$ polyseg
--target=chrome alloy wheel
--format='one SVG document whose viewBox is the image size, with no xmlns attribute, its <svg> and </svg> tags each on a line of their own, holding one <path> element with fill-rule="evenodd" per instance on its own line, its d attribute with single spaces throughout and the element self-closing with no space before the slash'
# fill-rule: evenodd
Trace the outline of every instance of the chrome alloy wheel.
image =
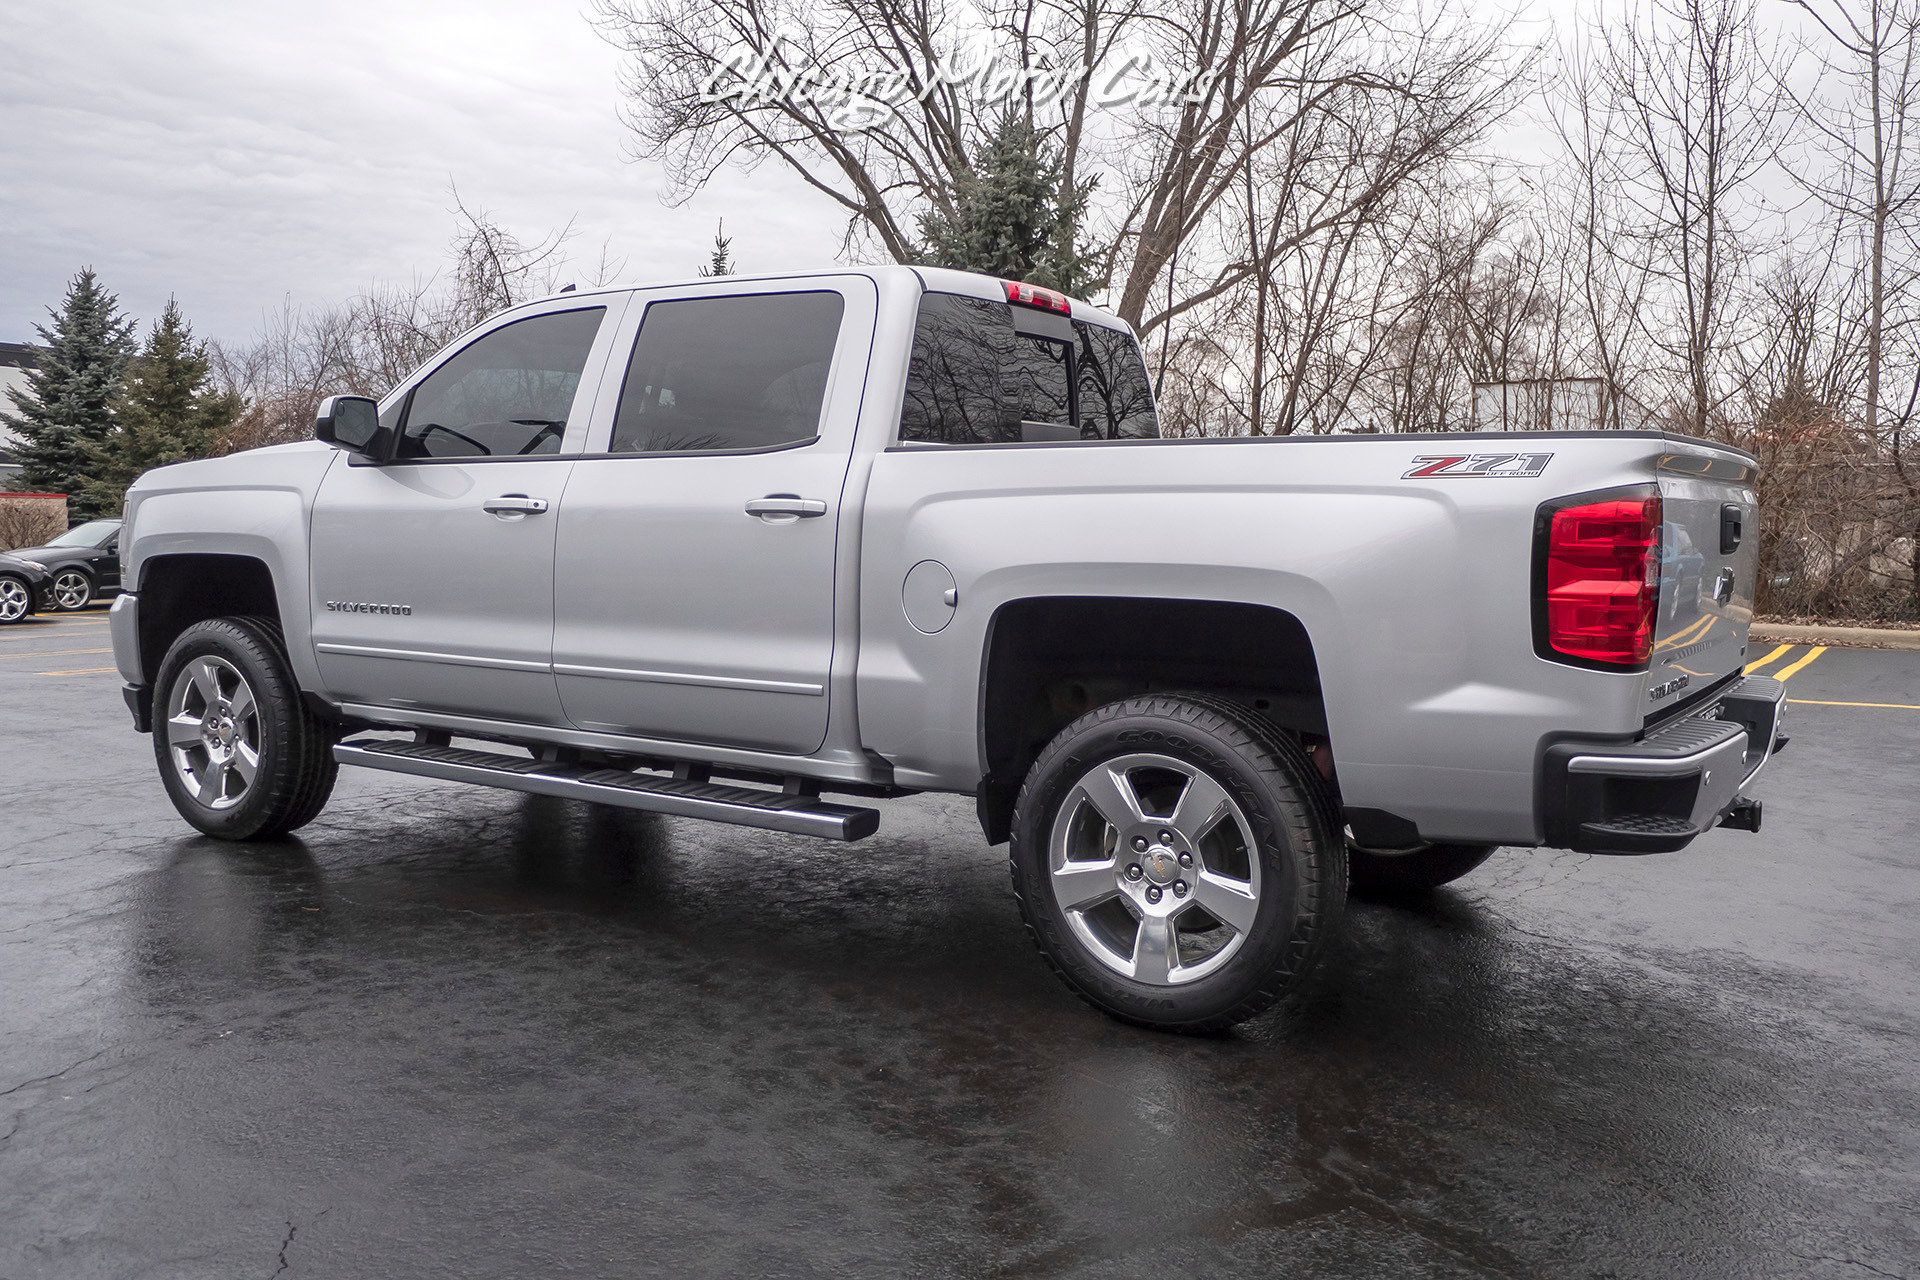
<svg viewBox="0 0 1920 1280">
<path fill-rule="evenodd" d="M 93 594 L 92 582 L 85 574 L 77 570 L 70 569 L 59 572 L 54 578 L 51 589 L 54 602 L 60 610 L 68 611 L 81 609 L 91 602 Z"/>
<path fill-rule="evenodd" d="M 0 623 L 9 623 L 17 621 L 27 615 L 31 602 L 30 588 L 17 577 L 0 577 Z"/>
<path fill-rule="evenodd" d="M 225 810 L 242 802 L 250 792 L 259 767 L 261 738 L 257 706 L 249 685 L 236 667 L 220 657 L 208 655 L 192 659 L 177 676 L 168 697 L 166 728 L 171 764 L 187 792 L 208 809 Z"/>
<path fill-rule="evenodd" d="M 1239 949 L 1256 921 L 1261 883 L 1258 849 L 1245 813 L 1216 780 L 1192 764 L 1162 754 L 1133 754 L 1105 761 L 1088 771 L 1068 792 L 1055 817 L 1048 843 L 1053 896 L 1078 940 L 1104 965 L 1134 981 L 1161 986 L 1185 984 L 1219 970 Z"/>
</svg>

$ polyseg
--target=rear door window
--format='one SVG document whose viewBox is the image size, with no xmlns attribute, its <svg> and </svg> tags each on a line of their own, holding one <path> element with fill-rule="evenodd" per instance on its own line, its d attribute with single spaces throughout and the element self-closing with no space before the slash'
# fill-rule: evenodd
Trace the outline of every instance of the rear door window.
<svg viewBox="0 0 1920 1280">
<path fill-rule="evenodd" d="M 920 303 L 899 435 L 902 442 L 977 444 L 1041 440 L 1157 437 L 1157 422 L 1143 362 L 1131 335 L 1077 320 L 1070 326 L 1076 341 L 1017 331 L 1009 304 L 930 291 Z"/>
<path fill-rule="evenodd" d="M 587 308 L 537 316 L 507 324 L 469 344 L 423 380 L 407 399 L 398 456 L 402 458 L 473 457 L 518 457 L 557 453 L 592 343 L 606 312 L 604 308 Z"/>
<path fill-rule="evenodd" d="M 631 357 L 613 430 L 612 453 L 758 450 L 804 443 L 817 438 L 827 382 L 844 308 L 842 296 L 833 290 L 675 300 L 649 303 Z"/>
</svg>

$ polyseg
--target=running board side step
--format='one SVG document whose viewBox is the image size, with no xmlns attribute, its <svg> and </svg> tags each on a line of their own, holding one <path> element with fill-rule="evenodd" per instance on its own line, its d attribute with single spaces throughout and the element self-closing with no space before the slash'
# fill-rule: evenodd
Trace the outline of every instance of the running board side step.
<svg viewBox="0 0 1920 1280">
<path fill-rule="evenodd" d="M 712 784 L 451 747 L 365 739 L 340 743 L 333 748 L 334 758 L 341 764 L 728 823 L 843 841 L 859 840 L 878 830 L 878 810 L 829 803 L 812 796 L 784 794 L 767 789 Z"/>
</svg>

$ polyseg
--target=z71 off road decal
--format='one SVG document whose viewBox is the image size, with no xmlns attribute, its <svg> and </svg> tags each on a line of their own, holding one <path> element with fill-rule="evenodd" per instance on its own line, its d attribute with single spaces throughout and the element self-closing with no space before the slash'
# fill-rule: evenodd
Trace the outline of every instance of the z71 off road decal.
<svg viewBox="0 0 1920 1280">
<path fill-rule="evenodd" d="M 1413 459 L 1414 465 L 1401 478 L 1429 478 L 1536 477 L 1541 475 L 1552 457 L 1553 453 L 1504 454 L 1489 453 L 1469 455 L 1423 455 Z"/>
</svg>

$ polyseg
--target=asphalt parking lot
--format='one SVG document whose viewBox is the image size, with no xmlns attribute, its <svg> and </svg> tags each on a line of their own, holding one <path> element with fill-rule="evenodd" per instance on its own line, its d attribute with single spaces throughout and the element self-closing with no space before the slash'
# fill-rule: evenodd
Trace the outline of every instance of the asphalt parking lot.
<svg viewBox="0 0 1920 1280">
<path fill-rule="evenodd" d="M 0 1277 L 747 1275 L 784 1276 L 1917 1276 L 1920 1260 L 1920 652 L 1784 649 L 1763 669 L 1789 677 L 1792 745 L 1763 776 L 1764 832 L 1715 832 L 1681 854 L 1631 860 L 1509 850 L 1418 906 L 1359 905 L 1312 996 L 1219 1038 L 1185 1039 L 1126 1029 L 1082 1007 L 1046 972 L 1020 930 L 1001 853 L 981 844 L 968 800 L 933 796 L 888 805 L 879 837 L 848 847 L 353 771 L 300 839 L 249 848 L 200 839 L 173 814 L 123 710 L 101 610 L 0 631 Z"/>
</svg>

